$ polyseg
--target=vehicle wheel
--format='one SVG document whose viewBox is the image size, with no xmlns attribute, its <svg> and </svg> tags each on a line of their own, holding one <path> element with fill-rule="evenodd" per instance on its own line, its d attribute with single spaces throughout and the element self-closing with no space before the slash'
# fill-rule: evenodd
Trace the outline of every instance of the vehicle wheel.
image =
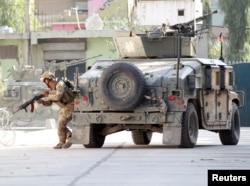
<svg viewBox="0 0 250 186">
<path fill-rule="evenodd" d="M 102 99 L 107 105 L 114 109 L 119 110 L 124 110 L 131 109 L 137 106 L 140 102 L 144 96 L 145 84 L 144 76 L 140 70 L 134 65 L 129 63 L 115 63 L 110 66 L 104 71 L 99 79 L 99 92 Z"/>
<path fill-rule="evenodd" d="M 105 140 L 105 136 L 101 135 L 100 132 L 102 129 L 102 125 L 98 124 L 91 124 L 90 126 L 89 143 L 90 144 L 84 144 L 84 147 L 87 148 L 101 148 L 103 145 Z"/>
<path fill-rule="evenodd" d="M 192 103 L 188 103 L 187 109 L 186 112 L 183 113 L 182 124 L 181 143 L 179 147 L 184 148 L 193 148 L 195 145 L 197 141 L 198 136 L 199 124 L 197 112 L 195 107 Z"/>
<path fill-rule="evenodd" d="M 132 131 L 132 137 L 134 144 L 139 145 L 148 145 L 151 141 L 152 135 L 152 131 Z"/>
<path fill-rule="evenodd" d="M 11 120 L 12 120 L 12 116 L 9 111 L 4 108 L 2 110 L 0 107 L 0 144 L 7 146 L 10 146 L 14 144 L 16 137 L 16 133 L 14 129 L 12 128 L 12 124 L 13 124 Z"/>
<path fill-rule="evenodd" d="M 238 107 L 235 103 L 231 103 L 233 104 L 232 107 L 233 107 L 231 121 L 231 129 L 229 130 L 223 130 L 219 131 L 219 135 L 221 143 L 224 145 L 237 145 L 240 137 L 240 117 Z"/>
</svg>

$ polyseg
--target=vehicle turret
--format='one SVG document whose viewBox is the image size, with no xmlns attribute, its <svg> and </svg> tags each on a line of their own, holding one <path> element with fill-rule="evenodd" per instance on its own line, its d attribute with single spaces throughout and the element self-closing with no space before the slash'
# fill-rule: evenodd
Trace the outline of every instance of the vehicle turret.
<svg viewBox="0 0 250 186">
<path fill-rule="evenodd" d="M 14 81 L 20 82 L 31 81 L 37 81 L 39 80 L 39 76 L 42 74 L 43 70 L 44 69 L 35 68 L 34 66 L 30 66 L 26 65 L 20 68 L 16 68 L 15 66 L 12 67 L 11 72 L 12 77 Z"/>
<path fill-rule="evenodd" d="M 118 52 L 121 58 L 167 58 L 178 57 L 178 55 L 181 57 L 193 57 L 197 56 L 197 40 L 194 36 L 198 31 L 194 31 L 194 24 L 201 21 L 211 15 L 218 12 L 217 10 L 213 11 L 213 12 L 197 18 L 194 20 L 189 21 L 185 23 L 180 23 L 173 25 L 169 26 L 163 23 L 161 27 L 157 27 L 150 31 L 146 31 L 145 33 L 141 34 L 135 34 L 130 31 L 118 31 L 114 39 L 115 45 Z"/>
</svg>

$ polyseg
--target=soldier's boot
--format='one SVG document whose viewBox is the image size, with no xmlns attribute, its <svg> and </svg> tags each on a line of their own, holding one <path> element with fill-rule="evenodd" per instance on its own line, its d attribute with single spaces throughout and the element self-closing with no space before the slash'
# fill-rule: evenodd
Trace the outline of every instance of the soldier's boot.
<svg viewBox="0 0 250 186">
<path fill-rule="evenodd" d="M 62 148 L 68 148 L 72 146 L 72 133 L 71 132 L 67 132 L 67 137 L 66 142 L 67 143 L 63 144 Z"/>
<path fill-rule="evenodd" d="M 62 143 L 58 143 L 57 145 L 52 148 L 57 149 L 62 149 L 63 148 L 63 144 Z"/>
<path fill-rule="evenodd" d="M 64 135 L 60 134 L 59 137 L 59 143 L 53 148 L 56 149 L 62 149 L 64 144 L 65 144 L 66 139 L 66 135 Z"/>
</svg>

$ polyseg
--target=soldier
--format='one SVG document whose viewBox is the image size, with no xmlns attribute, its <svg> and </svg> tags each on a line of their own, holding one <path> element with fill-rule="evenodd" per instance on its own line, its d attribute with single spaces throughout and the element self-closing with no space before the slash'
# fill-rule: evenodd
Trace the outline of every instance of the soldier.
<svg viewBox="0 0 250 186">
<path fill-rule="evenodd" d="M 51 106 L 53 102 L 54 103 L 58 105 L 60 107 L 60 111 L 58 120 L 57 125 L 57 130 L 59 138 L 59 143 L 53 148 L 55 149 L 68 148 L 72 145 L 71 139 L 72 135 L 71 131 L 67 128 L 67 123 L 72 119 L 73 105 L 74 96 L 71 90 L 65 83 L 63 80 L 57 81 L 56 81 L 55 77 L 52 73 L 48 72 L 44 72 L 39 79 L 43 82 L 50 88 L 50 91 L 44 91 L 43 94 L 47 99 L 40 99 L 37 101 L 39 104 L 43 104 L 45 106 Z"/>
</svg>

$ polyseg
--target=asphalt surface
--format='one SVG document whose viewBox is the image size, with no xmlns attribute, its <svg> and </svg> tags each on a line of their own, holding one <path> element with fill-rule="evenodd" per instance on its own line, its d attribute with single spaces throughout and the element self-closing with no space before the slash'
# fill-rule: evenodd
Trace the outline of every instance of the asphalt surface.
<svg viewBox="0 0 250 186">
<path fill-rule="evenodd" d="M 116 186 L 120 185 L 129 186 L 184 186 L 207 186 L 208 178 L 208 170 L 222 169 L 223 170 L 233 170 L 250 169 L 250 128 L 241 128 L 241 138 L 239 144 L 235 146 L 225 146 L 221 145 L 218 134 L 201 130 L 199 132 L 198 142 L 195 148 L 191 149 L 181 149 L 173 147 L 169 148 L 162 145 L 162 135 L 154 133 L 150 145 L 138 146 L 133 144 L 130 132 L 122 132 L 111 135 L 107 137 L 103 148 L 97 149 L 87 149 L 80 145 L 73 144 L 71 148 L 67 149 L 56 150 L 52 148 L 57 142 L 57 134 L 55 129 L 37 130 L 32 129 L 26 130 L 15 130 L 15 139 L 12 144 L 4 145 L 0 143 L 0 185 L 7 186 L 12 185 L 17 186 L 21 185 L 30 186 L 81 186 L 85 185 Z"/>
</svg>

